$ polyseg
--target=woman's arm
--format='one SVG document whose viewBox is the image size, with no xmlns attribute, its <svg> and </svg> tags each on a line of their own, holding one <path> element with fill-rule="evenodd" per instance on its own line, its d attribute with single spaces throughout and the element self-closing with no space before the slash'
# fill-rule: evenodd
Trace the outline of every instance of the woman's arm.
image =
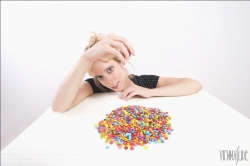
<svg viewBox="0 0 250 166">
<path fill-rule="evenodd" d="M 156 96 L 181 96 L 190 95 L 197 92 L 202 89 L 202 87 L 201 83 L 195 80 L 188 78 L 174 78 L 160 77 L 158 81 L 157 86 L 155 89 L 150 89 L 150 91 L 151 97 Z"/>
<path fill-rule="evenodd" d="M 89 67 L 90 63 L 88 59 L 86 57 L 84 53 L 79 59 L 75 66 L 73 68 L 67 75 L 63 81 L 60 85 L 53 99 L 52 106 L 52 110 L 56 112 L 65 112 L 70 108 L 71 104 L 75 98 L 81 85 L 81 83 Z M 85 92 L 89 92 L 89 89 L 88 91 Z"/>
<path fill-rule="evenodd" d="M 128 100 L 134 96 L 137 95 L 147 98 L 149 98 L 155 96 L 183 96 L 192 94 L 197 92 L 202 89 L 202 88 L 201 84 L 197 81 L 189 78 L 175 78 L 159 77 L 159 79 L 156 88 L 152 89 L 141 87 L 135 84 L 125 89 L 119 96 L 120 99 Z"/>
</svg>

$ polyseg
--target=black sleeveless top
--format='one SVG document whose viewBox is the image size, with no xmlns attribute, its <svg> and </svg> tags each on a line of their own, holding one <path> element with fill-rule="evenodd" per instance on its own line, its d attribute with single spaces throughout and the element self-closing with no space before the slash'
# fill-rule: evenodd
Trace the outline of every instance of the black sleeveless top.
<svg viewBox="0 0 250 166">
<path fill-rule="evenodd" d="M 156 88 L 158 82 L 159 76 L 155 75 L 139 75 L 141 76 L 133 75 L 132 73 L 133 77 L 131 80 L 133 81 L 133 83 L 139 86 L 144 87 L 150 89 Z M 93 78 L 89 78 L 84 81 L 86 81 L 90 84 L 93 90 L 93 93 L 101 93 L 105 91 L 103 91 L 95 85 L 94 80 Z M 102 87 L 106 90 L 110 92 L 110 89 L 106 87 L 101 84 Z"/>
</svg>

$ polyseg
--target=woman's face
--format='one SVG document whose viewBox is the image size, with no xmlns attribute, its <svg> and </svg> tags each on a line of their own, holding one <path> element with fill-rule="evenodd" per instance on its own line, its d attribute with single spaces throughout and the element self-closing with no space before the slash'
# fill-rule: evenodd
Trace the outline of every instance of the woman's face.
<svg viewBox="0 0 250 166">
<path fill-rule="evenodd" d="M 99 81 L 100 83 L 106 87 L 115 91 L 119 92 L 123 91 L 126 85 L 129 78 L 128 77 L 125 70 L 124 69 L 119 63 L 112 59 L 107 62 L 104 61 L 99 59 L 100 60 L 96 60 L 93 64 L 91 70 L 94 75 Z"/>
</svg>

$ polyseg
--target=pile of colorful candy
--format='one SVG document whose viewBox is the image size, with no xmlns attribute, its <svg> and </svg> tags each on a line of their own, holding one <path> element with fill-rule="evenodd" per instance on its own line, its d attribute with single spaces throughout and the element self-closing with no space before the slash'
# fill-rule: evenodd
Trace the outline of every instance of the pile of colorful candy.
<svg viewBox="0 0 250 166">
<path fill-rule="evenodd" d="M 105 138 L 106 140 L 105 142 L 111 145 L 114 143 L 118 146 L 119 149 L 123 148 L 126 150 L 128 149 L 133 150 L 137 145 L 144 146 L 145 149 L 148 149 L 148 147 L 143 145 L 150 144 L 151 142 L 158 143 L 162 143 L 166 140 L 173 130 L 170 122 L 171 118 L 168 114 L 168 112 L 163 112 L 159 109 L 155 108 L 148 108 L 141 106 L 136 106 L 138 105 L 132 106 L 128 105 L 128 106 L 121 107 L 114 110 L 109 114 L 106 114 L 106 119 L 102 120 L 97 124 L 94 125 L 100 135 L 100 138 Z M 107 150 L 110 147 L 106 147 Z"/>
</svg>

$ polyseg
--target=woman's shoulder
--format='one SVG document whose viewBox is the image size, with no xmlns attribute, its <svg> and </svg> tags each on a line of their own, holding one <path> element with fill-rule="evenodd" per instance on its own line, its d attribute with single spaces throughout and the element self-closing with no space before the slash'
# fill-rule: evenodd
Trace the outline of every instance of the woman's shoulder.
<svg viewBox="0 0 250 166">
<path fill-rule="evenodd" d="M 105 92 L 97 86 L 94 79 L 93 78 L 89 78 L 87 79 L 83 80 L 87 82 L 91 85 L 93 92 L 94 93 L 100 93 Z M 110 89 L 100 84 L 100 86 L 104 89 L 105 89 L 106 92 L 109 92 L 110 90 Z"/>
<path fill-rule="evenodd" d="M 150 74 L 136 75 L 132 74 L 132 79 L 131 79 L 136 85 L 148 88 L 155 88 L 157 85 L 159 78 L 159 76 L 157 75 L 151 75 L 153 74 L 149 75 Z"/>
<path fill-rule="evenodd" d="M 161 76 L 151 74 L 147 74 L 137 75 L 131 74 L 133 80 L 134 78 L 135 80 L 138 79 L 157 79 Z"/>
</svg>

